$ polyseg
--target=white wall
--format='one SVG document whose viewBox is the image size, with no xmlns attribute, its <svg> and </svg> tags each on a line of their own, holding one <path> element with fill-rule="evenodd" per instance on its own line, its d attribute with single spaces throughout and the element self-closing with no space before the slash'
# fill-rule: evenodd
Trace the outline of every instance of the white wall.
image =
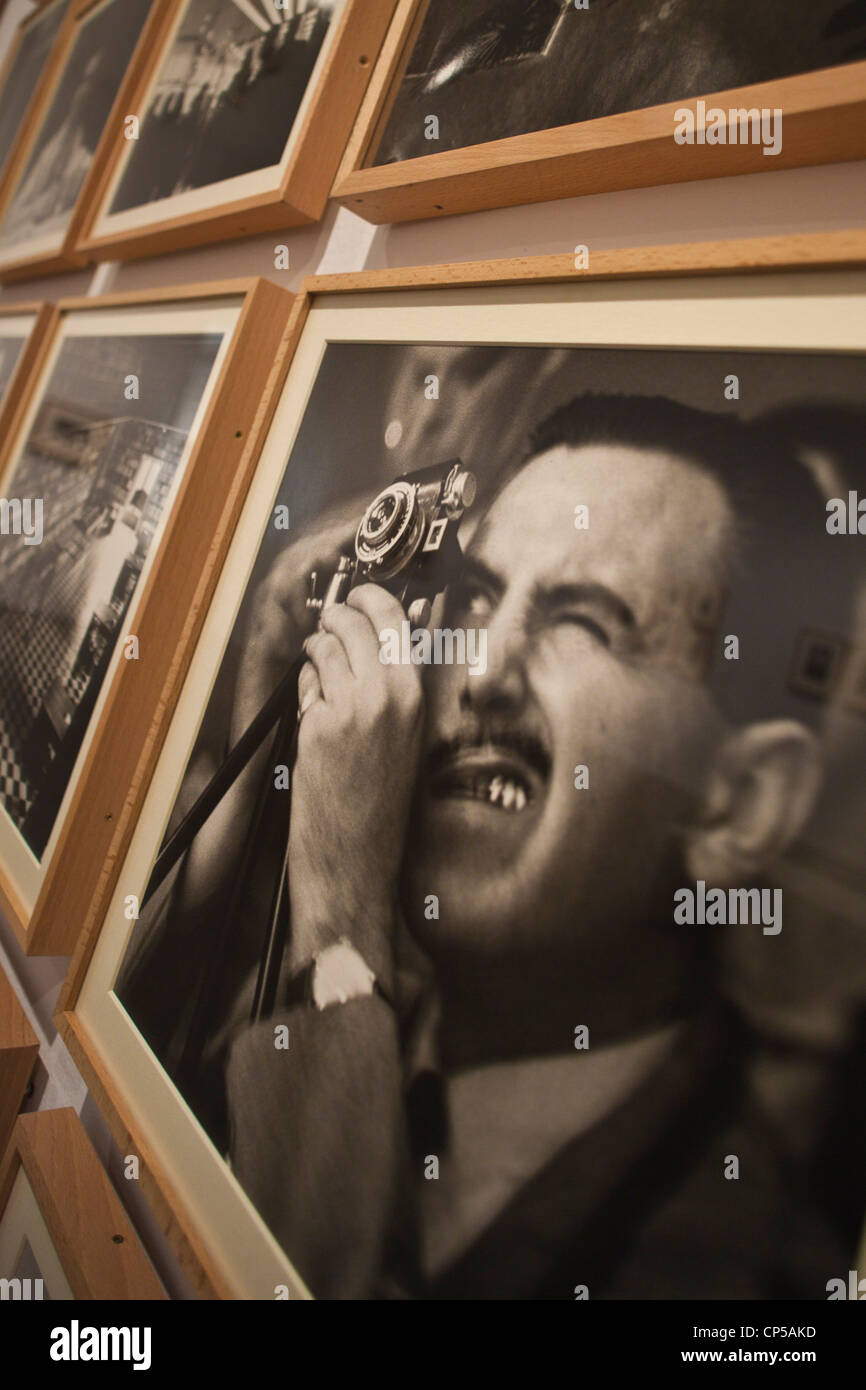
<svg viewBox="0 0 866 1390">
<path fill-rule="evenodd" d="M 25 282 L 0 290 L 0 303 L 10 303 L 69 295 L 140 289 L 259 274 L 295 290 L 308 274 L 565 252 L 582 242 L 594 249 L 866 227 L 866 163 L 852 163 L 608 194 L 400 226 L 374 228 L 347 211 L 331 207 L 320 225 L 122 265 L 114 263 L 62 276 Z M 66 958 L 25 959 L 6 923 L 0 917 L 0 958 L 43 1038 L 41 1057 L 50 1077 L 41 1105 L 72 1104 L 77 1110 L 171 1293 L 179 1297 L 190 1296 L 187 1284 L 133 1183 L 123 1181 L 121 1159 L 63 1044 L 54 1031 L 51 1016 L 67 964 Z M 0 24 L 0 63 L 20 19 L 31 10 L 28 0 L 10 0 Z M 274 271 L 274 246 L 280 242 L 289 246 L 291 271 Z"/>
</svg>

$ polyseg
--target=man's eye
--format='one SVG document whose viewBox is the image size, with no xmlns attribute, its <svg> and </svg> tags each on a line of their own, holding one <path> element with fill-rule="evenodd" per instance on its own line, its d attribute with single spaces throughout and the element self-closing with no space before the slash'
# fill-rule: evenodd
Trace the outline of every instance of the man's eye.
<svg viewBox="0 0 866 1390">
<path fill-rule="evenodd" d="M 453 595 L 454 607 L 460 612 L 469 616 L 482 617 L 489 615 L 491 608 L 490 598 L 484 590 L 473 584 L 460 584 L 455 587 Z"/>
<path fill-rule="evenodd" d="M 584 613 L 568 611 L 559 615 L 557 621 L 564 623 L 583 627 L 606 647 L 611 648 L 611 638 L 606 629 L 590 616 Z"/>
</svg>

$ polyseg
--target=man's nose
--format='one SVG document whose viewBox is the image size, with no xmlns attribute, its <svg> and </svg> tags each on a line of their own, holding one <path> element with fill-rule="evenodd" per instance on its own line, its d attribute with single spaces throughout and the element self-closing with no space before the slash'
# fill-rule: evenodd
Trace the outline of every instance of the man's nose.
<svg viewBox="0 0 866 1390">
<path fill-rule="evenodd" d="M 523 626 L 519 621 L 498 616 L 486 627 L 486 662 L 483 668 L 479 665 L 473 670 L 467 669 L 461 692 L 461 705 L 465 708 L 512 711 L 521 708 L 526 698 L 526 644 Z"/>
</svg>

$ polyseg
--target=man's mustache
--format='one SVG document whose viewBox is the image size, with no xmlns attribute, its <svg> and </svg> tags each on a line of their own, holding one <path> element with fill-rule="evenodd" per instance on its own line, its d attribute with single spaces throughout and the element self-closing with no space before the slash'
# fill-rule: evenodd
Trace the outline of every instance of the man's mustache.
<svg viewBox="0 0 866 1390">
<path fill-rule="evenodd" d="M 505 751 L 512 751 L 521 758 L 546 781 L 550 772 L 552 759 L 540 737 L 533 732 L 499 720 L 477 720 L 469 724 L 465 724 L 451 737 L 438 739 L 432 746 L 427 762 L 428 773 L 434 773 L 462 754 L 492 746 Z"/>
</svg>

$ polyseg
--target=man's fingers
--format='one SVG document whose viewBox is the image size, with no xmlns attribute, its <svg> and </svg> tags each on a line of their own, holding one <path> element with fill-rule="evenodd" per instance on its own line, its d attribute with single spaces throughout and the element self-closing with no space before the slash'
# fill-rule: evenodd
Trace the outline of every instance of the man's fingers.
<svg viewBox="0 0 866 1390">
<path fill-rule="evenodd" d="M 344 646 L 353 676 L 360 680 L 372 680 L 379 668 L 379 637 L 370 620 L 362 611 L 343 603 L 331 605 L 321 611 L 321 628 L 337 637 Z"/>
<path fill-rule="evenodd" d="M 361 502 L 353 500 L 352 504 L 345 504 L 326 522 L 317 526 L 315 532 L 302 537 L 288 547 L 275 561 L 266 580 L 276 601 L 284 608 L 291 608 L 306 596 L 309 573 L 313 570 L 318 571 L 320 591 L 329 573 L 334 569 L 341 554 L 350 553 Z"/>
<path fill-rule="evenodd" d="M 390 592 L 376 584 L 366 583 L 352 589 L 346 600 L 347 605 L 364 614 L 373 626 L 378 638 L 385 629 L 390 629 L 399 634 L 401 630 L 401 624 L 406 620 L 406 614 L 401 604 Z"/>
<path fill-rule="evenodd" d="M 309 662 L 313 665 L 321 686 L 322 694 L 326 703 L 332 703 L 346 697 L 348 683 L 353 679 L 346 651 L 341 641 L 333 633 L 318 631 L 306 641 L 304 648 Z"/>
<path fill-rule="evenodd" d="M 322 698 L 322 691 L 318 675 L 315 666 L 308 660 L 301 669 L 298 680 L 298 704 L 299 714 L 302 715 L 313 703 Z"/>
</svg>

